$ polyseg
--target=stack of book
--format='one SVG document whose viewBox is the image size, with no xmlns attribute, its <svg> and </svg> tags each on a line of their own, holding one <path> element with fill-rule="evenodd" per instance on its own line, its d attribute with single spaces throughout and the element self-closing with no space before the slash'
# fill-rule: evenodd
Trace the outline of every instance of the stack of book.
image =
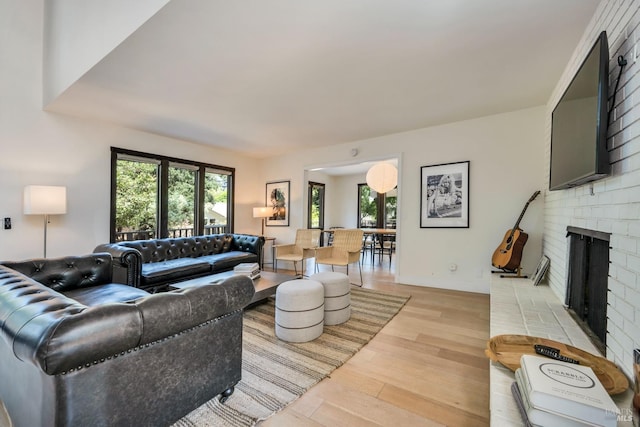
<svg viewBox="0 0 640 427">
<path fill-rule="evenodd" d="M 260 277 L 260 269 L 259 264 L 255 263 L 242 263 L 235 266 L 233 271 L 235 275 L 245 275 L 253 279 Z"/>
<path fill-rule="evenodd" d="M 619 410 L 590 367 L 555 360 L 544 357 L 524 354 L 521 359 L 520 366 L 515 373 L 516 380 L 512 386 L 512 392 L 517 403 L 526 426 L 549 426 L 568 427 L 591 426 L 616 427 Z"/>
</svg>

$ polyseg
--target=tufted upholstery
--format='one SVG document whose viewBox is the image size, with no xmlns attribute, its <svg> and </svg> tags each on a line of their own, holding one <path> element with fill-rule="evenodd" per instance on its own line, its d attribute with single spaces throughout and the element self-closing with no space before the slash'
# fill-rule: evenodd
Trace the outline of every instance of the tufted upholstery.
<svg viewBox="0 0 640 427">
<path fill-rule="evenodd" d="M 247 277 L 235 276 L 220 284 L 153 294 L 127 285 L 110 283 L 111 262 L 109 254 L 94 254 L 89 256 L 5 263 L 0 268 L 0 398 L 5 404 L 15 426 L 76 425 L 168 425 L 223 391 L 230 389 L 241 379 L 242 309 L 254 295 L 253 282 Z M 92 286 L 99 279 L 107 282 Z"/>
<path fill-rule="evenodd" d="M 18 262 L 3 262 L 5 266 L 15 270 L 54 290 L 61 292 L 69 291 L 77 288 L 90 287 L 110 282 L 112 274 L 112 258 L 107 252 L 90 256 L 72 256 L 54 259 L 37 259 Z"/>
<path fill-rule="evenodd" d="M 130 241 L 99 245 L 93 252 L 109 252 L 114 259 L 114 277 L 121 277 L 130 285 L 151 290 L 160 288 L 164 285 L 204 275 L 231 270 L 238 264 L 260 262 L 264 240 L 262 236 L 239 234 L 217 234 L 180 238 L 155 239 Z"/>
</svg>

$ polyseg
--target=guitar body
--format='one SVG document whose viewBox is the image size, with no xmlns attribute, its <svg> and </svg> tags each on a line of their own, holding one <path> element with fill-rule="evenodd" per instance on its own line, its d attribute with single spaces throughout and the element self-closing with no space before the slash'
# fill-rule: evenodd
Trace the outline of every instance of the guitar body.
<svg viewBox="0 0 640 427">
<path fill-rule="evenodd" d="M 523 249 L 528 239 L 528 234 L 519 229 L 510 229 L 505 234 L 503 241 L 495 251 L 492 257 L 492 265 L 497 268 L 508 271 L 514 271 L 519 267 L 521 262 Z"/>
<path fill-rule="evenodd" d="M 513 272 L 518 272 L 518 277 L 527 277 L 525 276 L 520 276 L 520 265 L 524 246 L 528 238 L 528 234 L 525 233 L 518 227 L 529 205 L 541 192 L 536 190 L 528 200 L 514 226 L 506 232 L 502 242 L 494 252 L 492 259 L 492 265 L 496 268 L 506 271 Z"/>
</svg>

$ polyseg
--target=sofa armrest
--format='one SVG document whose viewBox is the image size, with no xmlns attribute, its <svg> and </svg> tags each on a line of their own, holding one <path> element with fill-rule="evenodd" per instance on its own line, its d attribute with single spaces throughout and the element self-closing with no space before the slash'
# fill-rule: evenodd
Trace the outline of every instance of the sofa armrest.
<svg viewBox="0 0 640 427">
<path fill-rule="evenodd" d="M 169 292 L 154 294 L 136 301 L 135 303 L 144 319 L 144 334 L 140 344 L 143 345 L 207 322 L 217 318 L 242 309 L 249 304 L 255 292 L 255 288 L 252 280 L 246 276 L 232 276 L 221 283 L 195 286 L 174 290 Z"/>
<path fill-rule="evenodd" d="M 112 279 L 114 283 L 121 283 L 140 288 L 140 281 L 142 265 L 142 256 L 138 250 L 116 243 L 100 244 L 94 249 L 94 253 L 105 252 L 110 253 L 113 259 L 112 263 L 113 271 Z"/>
</svg>

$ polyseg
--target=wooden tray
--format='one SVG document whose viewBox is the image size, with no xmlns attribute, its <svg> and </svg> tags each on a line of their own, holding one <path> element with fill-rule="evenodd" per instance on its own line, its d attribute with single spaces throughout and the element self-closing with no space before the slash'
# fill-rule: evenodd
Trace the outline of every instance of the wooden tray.
<svg viewBox="0 0 640 427">
<path fill-rule="evenodd" d="M 545 338 L 522 335 L 498 335 L 493 337 L 488 341 L 485 353 L 492 361 L 496 361 L 513 371 L 520 367 L 520 359 L 523 354 L 535 354 L 534 345 L 539 344 L 553 347 L 559 350 L 561 355 L 578 360 L 581 365 L 588 366 L 592 369 L 609 394 L 613 395 L 624 392 L 629 386 L 627 378 L 614 363 L 605 358 L 594 355 L 572 346 Z"/>
</svg>

